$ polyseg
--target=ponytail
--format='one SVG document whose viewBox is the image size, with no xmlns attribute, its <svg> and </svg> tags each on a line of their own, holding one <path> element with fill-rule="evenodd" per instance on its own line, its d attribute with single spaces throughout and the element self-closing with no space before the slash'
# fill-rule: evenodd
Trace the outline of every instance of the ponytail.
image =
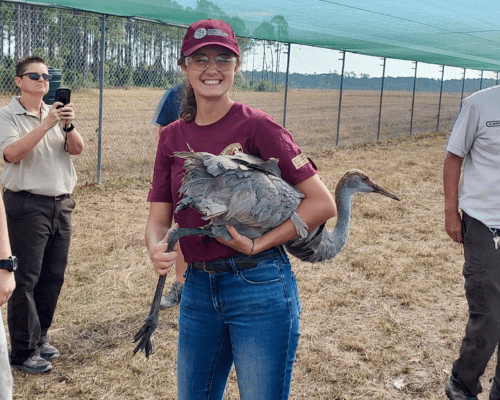
<svg viewBox="0 0 500 400">
<path fill-rule="evenodd" d="M 188 79 L 186 77 L 184 85 L 184 95 L 180 105 L 180 119 L 185 120 L 183 121 L 189 122 L 195 119 L 197 108 L 196 100 L 195 96 L 194 91 L 191 86 Z M 181 55 L 178 61 L 178 65 L 185 65 L 185 56 Z"/>
</svg>

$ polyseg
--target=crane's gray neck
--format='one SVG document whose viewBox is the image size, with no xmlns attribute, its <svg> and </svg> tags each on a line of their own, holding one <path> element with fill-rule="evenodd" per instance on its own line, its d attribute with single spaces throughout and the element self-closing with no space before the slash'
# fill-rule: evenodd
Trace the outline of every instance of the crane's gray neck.
<svg viewBox="0 0 500 400">
<path fill-rule="evenodd" d="M 327 230 L 324 224 L 314 230 L 305 238 L 298 238 L 288 242 L 285 246 L 288 252 L 303 261 L 313 262 L 318 262 L 331 260 L 340 252 L 347 242 L 349 231 L 351 208 L 351 199 L 352 195 L 355 191 L 347 187 L 342 187 L 336 194 L 335 198 L 337 205 L 337 219 L 335 227 L 330 231 Z"/>
<path fill-rule="evenodd" d="M 349 233 L 351 214 L 351 198 L 354 192 L 345 187 L 338 192 L 336 197 L 337 213 L 337 219 L 333 230 L 329 232 L 331 246 L 328 256 L 332 258 L 341 251 L 346 244 L 348 239 Z"/>
<path fill-rule="evenodd" d="M 335 226 L 332 230 L 328 231 L 324 226 L 320 228 L 321 232 L 316 240 L 309 244 L 310 251 L 307 255 L 306 261 L 312 262 L 327 261 L 333 259 L 343 248 L 347 243 L 349 232 L 351 208 L 351 199 L 353 192 L 347 188 L 343 188 L 336 194 L 337 212 L 337 218 Z"/>
<path fill-rule="evenodd" d="M 351 215 L 351 199 L 354 192 L 344 187 L 338 192 L 336 197 L 337 215 L 337 219 L 334 230 L 338 231 L 337 234 L 342 234 L 342 236 L 345 236 L 346 242 L 348 237 Z"/>
</svg>

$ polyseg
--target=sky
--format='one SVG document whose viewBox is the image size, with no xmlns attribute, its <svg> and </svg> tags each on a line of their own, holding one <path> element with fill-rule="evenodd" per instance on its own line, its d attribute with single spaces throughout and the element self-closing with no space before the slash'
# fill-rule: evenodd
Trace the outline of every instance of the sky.
<svg viewBox="0 0 500 400">
<path fill-rule="evenodd" d="M 302 45 L 291 45 L 290 73 L 319 74 L 334 72 L 341 73 L 342 69 L 342 52 L 338 51 Z M 368 56 L 346 52 L 345 73 L 355 73 L 358 77 L 365 73 L 371 77 L 381 77 L 383 72 L 383 59 L 379 57 Z M 415 76 L 415 62 L 406 60 L 386 59 L 385 77 Z M 417 66 L 417 77 L 431 78 L 441 80 L 443 66 L 419 62 Z M 247 54 L 243 69 L 252 69 L 253 64 L 260 71 L 262 60 L 262 47 L 255 48 L 255 54 Z M 444 70 L 444 80 L 457 79 L 463 79 L 464 68 L 446 66 Z M 466 73 L 466 79 L 481 78 L 481 71 L 468 69 Z M 482 79 L 497 79 L 497 72 L 485 71 Z M 282 60 L 281 72 L 286 72 L 286 54 Z"/>
</svg>

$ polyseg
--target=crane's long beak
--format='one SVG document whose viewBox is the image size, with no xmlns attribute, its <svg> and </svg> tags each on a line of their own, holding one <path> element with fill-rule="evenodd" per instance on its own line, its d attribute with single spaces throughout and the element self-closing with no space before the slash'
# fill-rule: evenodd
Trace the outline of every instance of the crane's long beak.
<svg viewBox="0 0 500 400">
<path fill-rule="evenodd" d="M 380 186 L 372 181 L 372 183 L 373 191 L 380 194 L 398 201 L 400 201 L 400 200 L 397 196 L 385 189 Z"/>
</svg>

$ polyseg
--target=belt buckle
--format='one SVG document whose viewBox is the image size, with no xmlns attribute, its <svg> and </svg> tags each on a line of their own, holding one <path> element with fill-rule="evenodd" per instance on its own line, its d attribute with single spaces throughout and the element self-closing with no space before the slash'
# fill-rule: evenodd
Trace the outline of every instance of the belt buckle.
<svg viewBox="0 0 500 400">
<path fill-rule="evenodd" d="M 213 271 L 206 270 L 206 265 L 204 260 L 203 263 L 203 271 L 206 273 L 208 273 L 211 274 L 215 272 Z"/>
</svg>

